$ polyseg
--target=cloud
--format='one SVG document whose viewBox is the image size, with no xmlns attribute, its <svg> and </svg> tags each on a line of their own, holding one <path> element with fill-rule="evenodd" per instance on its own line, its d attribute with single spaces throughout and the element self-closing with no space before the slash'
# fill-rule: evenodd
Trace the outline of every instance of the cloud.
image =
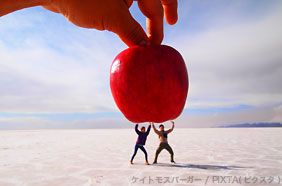
<svg viewBox="0 0 282 186">
<path fill-rule="evenodd" d="M 95 60 L 91 61 L 83 59 L 79 62 L 71 57 L 61 55 L 49 49 L 43 48 L 39 45 L 35 45 L 29 49 L 9 50 L 0 45 L 1 53 L 0 51 L 1 60 L 0 65 L 1 67 L 0 82 L 3 88 L 0 93 L 1 99 L 1 105 L 0 112 L 60 112 L 73 112 L 78 111 L 87 112 L 98 111 L 103 107 L 112 109 L 112 101 L 108 89 L 104 89 L 105 84 L 109 85 L 108 80 L 109 72 L 100 64 L 91 64 L 96 62 L 94 56 L 88 58 Z M 100 72 L 105 69 L 105 73 Z"/>
<path fill-rule="evenodd" d="M 80 129 L 101 128 L 133 128 L 134 125 L 128 121 L 124 118 L 100 118 L 81 120 L 80 119 L 76 120 L 64 121 L 52 121 L 46 118 L 40 117 L 0 117 L 0 130 L 12 130 L 41 129 Z"/>
<path fill-rule="evenodd" d="M 227 124 L 253 123 L 264 122 L 282 122 L 282 118 L 281 116 L 282 112 L 281 105 L 280 106 L 276 106 L 272 107 L 272 106 L 267 107 L 251 108 L 243 109 L 232 111 L 223 112 L 217 111 L 205 113 L 194 114 L 194 113 L 190 114 L 190 113 L 182 115 L 181 117 L 176 120 L 177 126 L 180 127 L 205 128 L 203 127 L 216 127 Z"/>
<path fill-rule="evenodd" d="M 0 117 L 0 130 L 25 129 L 74 129 L 81 128 L 85 129 L 92 128 L 133 128 L 133 124 L 125 119 L 124 117 L 108 117 L 108 116 L 96 118 L 85 117 L 84 119 L 71 117 L 73 118 L 69 120 L 66 117 L 61 120 L 59 119 L 51 119 L 42 115 L 40 116 L 22 116 L 12 117 L 4 116 Z M 232 111 L 220 112 L 195 113 L 187 113 L 175 120 L 176 126 L 178 128 L 186 127 L 193 128 L 197 128 L 214 127 L 226 124 L 235 124 L 249 122 L 249 123 L 264 122 L 282 122 L 282 106 L 278 105 L 274 107 L 262 108 L 249 108 Z M 170 127 L 170 122 L 164 123 L 166 127 Z"/>
<path fill-rule="evenodd" d="M 187 107 L 190 108 L 213 107 L 231 107 L 243 104 L 257 106 L 273 105 L 282 101 L 282 88 L 281 84 L 282 74 L 282 25 L 279 23 L 282 16 L 282 7 L 278 6 L 263 16 L 259 16 L 255 19 L 244 21 L 244 19 L 234 24 L 227 22 L 222 25 L 216 25 L 200 32 L 190 33 L 180 35 L 179 38 L 172 42 L 180 51 L 183 55 L 187 64 L 189 76 L 190 86 Z M 234 20 L 227 14 L 225 14 L 226 19 Z"/>
<path fill-rule="evenodd" d="M 59 25 L 55 29 L 55 23 L 58 18 L 53 16 L 46 11 L 47 15 L 43 14 L 41 9 L 25 16 L 18 13 L 14 15 L 9 15 L 6 20 L 1 20 L 0 28 L 4 28 L 0 33 L 10 38 L 14 35 L 15 39 L 8 41 L 4 38 L 0 38 L 0 85 L 2 88 L 0 92 L 0 112 L 23 113 L 61 113 L 84 112 L 94 113 L 97 112 L 117 111 L 109 89 L 109 72 L 111 63 L 116 55 L 122 50 L 124 46 L 120 44 L 119 39 L 108 32 L 101 32 L 94 30 L 81 29 L 64 23 L 65 28 Z M 23 23 L 16 21 L 22 17 L 27 17 L 32 24 Z M 9 30 L 17 28 L 24 34 L 15 33 L 10 34 Z M 4 22 L 8 23 L 6 28 Z M 46 30 L 49 24 L 49 30 Z"/>
</svg>

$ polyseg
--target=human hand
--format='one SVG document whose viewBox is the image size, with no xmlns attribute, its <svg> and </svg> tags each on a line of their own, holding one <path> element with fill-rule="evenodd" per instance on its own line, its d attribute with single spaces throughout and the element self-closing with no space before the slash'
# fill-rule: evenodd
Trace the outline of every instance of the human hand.
<svg viewBox="0 0 282 186">
<path fill-rule="evenodd" d="M 140 25 L 134 20 L 129 11 L 129 8 L 132 4 L 133 0 L 86 0 L 82 1 L 76 0 L 49 0 L 43 7 L 51 11 L 59 13 L 66 17 L 69 21 L 78 26 L 86 28 L 94 28 L 100 30 L 108 30 L 117 34 L 121 39 L 124 42 L 129 46 L 135 45 L 160 44 L 163 38 L 163 16 L 165 11 L 166 21 L 170 24 L 175 24 L 177 20 L 177 0 L 139 0 L 138 5 L 141 11 L 146 17 L 146 25 L 148 33 L 148 37 Z"/>
</svg>

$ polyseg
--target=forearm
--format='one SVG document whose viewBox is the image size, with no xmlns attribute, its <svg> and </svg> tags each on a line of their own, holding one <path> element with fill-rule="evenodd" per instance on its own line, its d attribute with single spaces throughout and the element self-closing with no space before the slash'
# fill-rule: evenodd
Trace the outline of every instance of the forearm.
<svg viewBox="0 0 282 186">
<path fill-rule="evenodd" d="M 152 124 L 153 130 L 156 131 L 156 129 L 154 125 L 155 124 Z"/>
<path fill-rule="evenodd" d="M 154 124 L 152 124 L 154 132 L 157 134 L 159 133 L 157 129 L 155 128 Z"/>
<path fill-rule="evenodd" d="M 149 126 L 146 133 L 149 134 L 151 127 L 151 125 L 149 125 Z"/>
<path fill-rule="evenodd" d="M 0 0 L 0 17 L 2 16 L 18 10 L 30 7 L 42 5 L 48 5 L 50 1 L 51 0 Z"/>
<path fill-rule="evenodd" d="M 171 131 L 172 132 L 174 128 L 174 124 L 172 124 Z"/>
<path fill-rule="evenodd" d="M 167 132 L 168 133 L 172 132 L 174 128 L 174 123 L 172 126 Z"/>
<path fill-rule="evenodd" d="M 171 121 L 172 126 L 171 127 L 171 132 L 173 130 L 175 125 L 174 122 L 175 121 Z"/>
<path fill-rule="evenodd" d="M 139 134 L 138 125 L 137 123 L 135 126 L 135 131 L 138 135 Z"/>
</svg>

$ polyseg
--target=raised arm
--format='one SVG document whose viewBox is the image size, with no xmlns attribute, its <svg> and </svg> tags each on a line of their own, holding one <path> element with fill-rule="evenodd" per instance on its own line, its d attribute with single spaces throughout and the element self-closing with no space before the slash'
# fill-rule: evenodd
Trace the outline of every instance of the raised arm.
<svg viewBox="0 0 282 186">
<path fill-rule="evenodd" d="M 174 127 L 174 121 L 171 121 L 172 126 L 171 127 L 170 129 L 166 131 L 167 133 L 167 134 L 173 131 Z"/>
<path fill-rule="evenodd" d="M 151 127 L 151 125 L 149 125 L 147 130 L 146 133 L 148 135 L 150 131 Z"/>
<path fill-rule="evenodd" d="M 151 124 L 153 128 L 155 133 L 159 135 L 160 133 L 155 127 L 153 121 Z"/>
<path fill-rule="evenodd" d="M 138 124 L 136 124 L 135 127 L 135 132 L 139 135 L 141 133 L 138 129 Z"/>
</svg>

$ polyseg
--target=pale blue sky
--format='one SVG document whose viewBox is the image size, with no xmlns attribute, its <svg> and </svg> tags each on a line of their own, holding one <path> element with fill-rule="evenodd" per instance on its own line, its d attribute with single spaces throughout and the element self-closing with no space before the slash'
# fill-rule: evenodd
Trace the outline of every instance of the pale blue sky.
<svg viewBox="0 0 282 186">
<path fill-rule="evenodd" d="M 0 18 L 0 129 L 57 128 L 128 127 L 132 126 L 117 109 L 110 92 L 109 81 L 109 72 L 112 61 L 117 54 L 127 48 L 116 35 L 111 32 L 80 28 L 71 24 L 62 16 L 48 11 L 40 7 L 35 7 L 15 12 Z M 165 35 L 163 43 L 178 49 L 185 59 L 189 75 L 190 84 L 187 102 L 183 113 L 176 121 L 179 127 L 209 127 L 231 123 L 252 122 L 282 122 L 282 28 L 281 23 L 282 13 L 282 3 L 278 0 L 217 0 L 213 1 L 181 0 L 179 4 L 179 22 L 173 26 L 165 24 Z M 145 18 L 138 9 L 135 2 L 130 10 L 139 23 L 145 28 Z"/>
</svg>

